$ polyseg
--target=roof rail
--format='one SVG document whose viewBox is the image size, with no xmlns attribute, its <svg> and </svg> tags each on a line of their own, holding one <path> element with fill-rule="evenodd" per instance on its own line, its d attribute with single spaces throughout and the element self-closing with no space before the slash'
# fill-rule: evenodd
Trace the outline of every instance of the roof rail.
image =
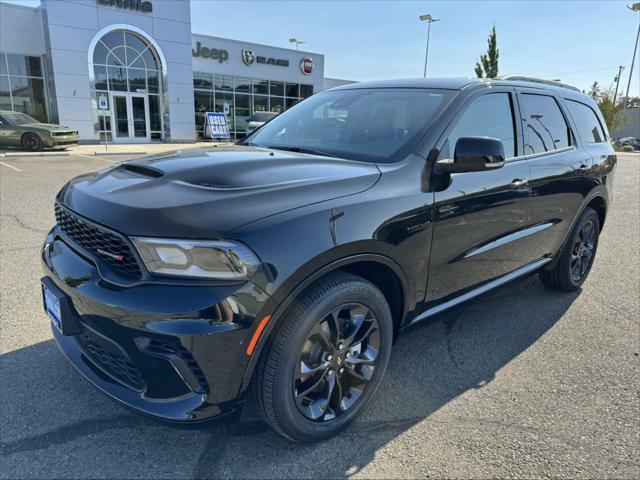
<svg viewBox="0 0 640 480">
<path fill-rule="evenodd" d="M 500 76 L 495 78 L 500 80 L 515 81 L 523 81 L 537 83 L 558 87 L 565 88 L 579 92 L 582 92 L 578 88 L 558 81 L 542 79 L 540 78 L 523 76 L 511 75 Z"/>
</svg>

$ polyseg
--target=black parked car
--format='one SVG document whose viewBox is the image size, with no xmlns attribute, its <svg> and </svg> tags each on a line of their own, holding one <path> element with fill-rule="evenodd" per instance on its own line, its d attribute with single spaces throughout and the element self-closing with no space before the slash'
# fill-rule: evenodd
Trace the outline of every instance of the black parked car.
<svg viewBox="0 0 640 480">
<path fill-rule="evenodd" d="M 189 423 L 235 415 L 252 395 L 264 420 L 283 436 L 298 441 L 318 441 L 339 432 L 364 410 L 379 386 L 389 360 L 393 339 L 405 328 L 514 279 L 537 271 L 547 286 L 564 291 L 578 290 L 589 274 L 609 208 L 616 159 L 599 109 L 590 98 L 566 86 L 524 80 L 432 79 L 353 84 L 318 93 L 275 118 L 238 145 L 207 151 L 197 149 L 126 162 L 70 181 L 56 197 L 56 222 L 42 249 L 44 304 L 52 319 L 54 338 L 71 363 L 100 390 L 128 407 L 160 419 Z"/>
<path fill-rule="evenodd" d="M 640 150 L 640 139 L 632 137 L 624 137 L 614 141 L 614 146 L 615 146 L 621 149 L 625 147 L 630 147 L 634 150 Z"/>
</svg>

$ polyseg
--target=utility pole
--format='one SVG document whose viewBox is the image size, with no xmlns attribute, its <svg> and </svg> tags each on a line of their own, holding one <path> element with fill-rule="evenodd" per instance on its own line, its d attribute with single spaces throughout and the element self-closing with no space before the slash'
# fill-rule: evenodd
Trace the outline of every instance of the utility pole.
<svg viewBox="0 0 640 480">
<path fill-rule="evenodd" d="M 622 71 L 623 71 L 625 67 L 622 65 L 618 66 L 619 70 L 615 80 L 616 81 L 615 94 L 614 92 L 613 102 L 615 106 L 616 99 Z"/>
</svg>

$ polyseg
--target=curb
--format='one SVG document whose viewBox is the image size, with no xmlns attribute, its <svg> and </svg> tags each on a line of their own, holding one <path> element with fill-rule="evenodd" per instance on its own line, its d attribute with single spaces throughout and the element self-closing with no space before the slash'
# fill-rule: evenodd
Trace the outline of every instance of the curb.
<svg viewBox="0 0 640 480">
<path fill-rule="evenodd" d="M 145 155 L 149 153 L 145 151 L 139 151 L 117 152 L 102 152 L 94 151 L 93 154 L 95 156 L 112 156 L 133 155 Z"/>
<path fill-rule="evenodd" d="M 4 158 L 15 157 L 36 157 L 57 156 L 68 156 L 71 154 L 68 152 L 7 152 L 0 154 L 0 157 Z"/>
</svg>

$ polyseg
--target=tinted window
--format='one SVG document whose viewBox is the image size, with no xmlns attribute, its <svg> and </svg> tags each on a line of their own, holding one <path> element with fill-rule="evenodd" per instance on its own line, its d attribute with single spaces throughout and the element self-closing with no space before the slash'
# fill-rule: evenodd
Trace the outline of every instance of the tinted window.
<svg viewBox="0 0 640 480">
<path fill-rule="evenodd" d="M 409 152 L 414 142 L 421 138 L 435 116 L 455 93 L 454 91 L 430 89 L 385 89 L 362 89 L 327 91 L 314 95 L 276 117 L 250 137 L 251 144 L 265 147 L 286 149 L 297 148 L 316 151 L 348 159 L 376 162 L 390 162 L 398 160 Z"/>
<path fill-rule="evenodd" d="M 578 130 L 579 135 L 583 142 L 592 143 L 598 143 L 605 142 L 606 136 L 600 122 L 592 108 L 577 101 L 567 100 L 566 103 L 570 113 L 574 120 Z"/>
<path fill-rule="evenodd" d="M 451 155 L 453 154 L 457 140 L 462 137 L 490 137 L 498 139 L 503 143 L 506 158 L 515 157 L 515 133 L 511 101 L 508 93 L 496 93 L 482 96 L 474 101 L 458 121 L 448 138 L 448 143 Z"/>
<path fill-rule="evenodd" d="M 9 123 L 15 125 L 35 124 L 40 122 L 35 119 L 25 114 L 21 113 L 16 113 L 10 112 L 12 113 L 5 113 L 3 118 Z"/>
<path fill-rule="evenodd" d="M 523 94 L 520 98 L 523 111 L 525 115 L 524 130 L 525 154 L 533 154 L 556 150 L 570 146 L 571 140 L 570 130 L 556 101 L 552 96 L 531 94 Z"/>
<path fill-rule="evenodd" d="M 262 122 L 267 122 L 276 116 L 278 114 L 271 112 L 255 112 L 251 117 L 251 121 Z"/>
</svg>

